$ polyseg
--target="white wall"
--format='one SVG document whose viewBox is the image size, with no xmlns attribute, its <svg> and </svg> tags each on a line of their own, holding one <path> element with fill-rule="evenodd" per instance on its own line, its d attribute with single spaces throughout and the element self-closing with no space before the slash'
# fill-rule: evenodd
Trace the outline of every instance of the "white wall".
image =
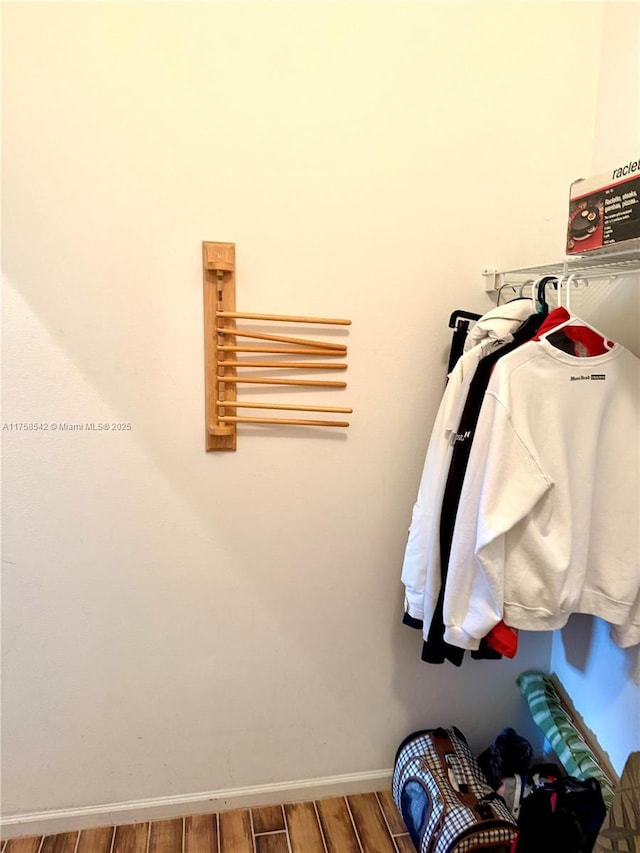
<svg viewBox="0 0 640 853">
<path fill-rule="evenodd" d="M 551 666 L 567 690 L 587 726 L 594 731 L 616 770 L 621 773 L 629 752 L 640 749 L 640 685 L 631 679 L 635 666 L 640 674 L 637 649 L 622 651 L 611 641 L 607 624 L 587 616 L 574 616 L 564 630 L 554 633 Z M 604 23 L 594 153 L 591 174 L 600 174 L 636 155 L 640 146 L 640 3 L 610 3 L 606 5 Z M 640 275 L 613 282 L 606 281 L 588 287 L 579 294 L 574 310 L 640 356 Z"/>
<path fill-rule="evenodd" d="M 519 671 L 549 666 L 551 636 L 526 636 L 515 662 L 466 662 L 461 670 L 422 664 L 419 635 L 401 624 L 400 565 L 429 432 L 443 386 L 451 310 L 491 307 L 479 281 L 482 266 L 542 262 L 562 255 L 569 183 L 591 169 L 602 27 L 601 4 L 381 3 L 3 4 L 4 258 L 4 422 L 131 422 L 131 432 L 4 432 L 3 665 L 3 811 L 11 815 L 389 768 L 398 739 L 418 726 L 456 722 L 480 750 L 508 723 L 526 731 L 528 714 L 513 682 Z M 356 410 L 346 435 L 243 429 L 236 454 L 203 454 L 201 240 L 230 240 L 238 245 L 238 305 L 246 310 L 350 316 L 348 388 L 343 400 Z M 579 66 L 581 85 L 569 84 Z"/>
</svg>

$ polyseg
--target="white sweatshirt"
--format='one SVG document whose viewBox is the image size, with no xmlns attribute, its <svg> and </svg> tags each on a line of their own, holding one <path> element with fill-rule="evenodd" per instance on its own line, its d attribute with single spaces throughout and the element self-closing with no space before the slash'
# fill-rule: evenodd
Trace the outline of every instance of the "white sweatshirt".
<svg viewBox="0 0 640 853">
<path fill-rule="evenodd" d="M 517 324 L 513 325 L 515 320 L 523 321 L 536 312 L 532 300 L 519 298 L 495 307 L 486 312 L 470 329 L 465 339 L 463 350 L 465 352 L 488 338 L 499 339 L 508 339 L 509 334 L 514 332 L 517 328 Z"/>
<path fill-rule="evenodd" d="M 601 356 L 583 358 L 567 355 L 545 340 L 525 344 L 496 364 L 485 396 L 466 473 L 453 541 L 444 602 L 445 641 L 472 650 L 501 618 L 511 627 L 529 630 L 550 630 L 562 627 L 573 612 L 595 614 L 614 625 L 613 638 L 622 648 L 640 643 L 640 541 L 639 537 L 640 457 L 640 359 L 619 345 Z"/>
<path fill-rule="evenodd" d="M 439 540 L 440 513 L 453 447 L 450 441 L 452 434 L 456 432 L 469 387 L 480 359 L 511 340 L 512 334 L 531 313 L 530 300 L 518 300 L 495 308 L 483 316 L 479 322 L 481 329 L 475 336 L 476 345 L 460 358 L 450 374 L 432 430 L 416 501 L 413 510 L 401 576 L 405 589 L 405 610 L 412 618 L 423 620 L 428 630 L 441 588 L 441 574 Z"/>
</svg>

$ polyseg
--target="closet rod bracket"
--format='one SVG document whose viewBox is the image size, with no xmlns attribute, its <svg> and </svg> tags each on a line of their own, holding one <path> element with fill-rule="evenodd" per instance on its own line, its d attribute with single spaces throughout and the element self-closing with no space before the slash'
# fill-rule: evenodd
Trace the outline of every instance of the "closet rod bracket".
<svg viewBox="0 0 640 853">
<path fill-rule="evenodd" d="M 491 267 L 486 267 L 482 269 L 482 275 L 484 279 L 484 290 L 489 293 L 497 290 L 500 285 L 501 274 L 497 268 Z"/>
</svg>

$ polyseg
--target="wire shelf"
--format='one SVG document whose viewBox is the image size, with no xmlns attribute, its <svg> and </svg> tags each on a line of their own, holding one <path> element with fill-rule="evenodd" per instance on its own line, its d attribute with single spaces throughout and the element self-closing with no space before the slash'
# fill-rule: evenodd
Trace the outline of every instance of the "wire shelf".
<svg viewBox="0 0 640 853">
<path fill-rule="evenodd" d="M 625 250 L 600 250 L 596 253 L 569 256 L 556 263 L 523 267 L 508 270 L 484 269 L 482 273 L 485 279 L 485 289 L 490 292 L 498 289 L 510 281 L 524 278 L 535 279 L 547 275 L 567 276 L 571 274 L 583 278 L 616 278 L 620 276 L 640 273 L 640 239 L 632 241 L 633 245 Z"/>
</svg>

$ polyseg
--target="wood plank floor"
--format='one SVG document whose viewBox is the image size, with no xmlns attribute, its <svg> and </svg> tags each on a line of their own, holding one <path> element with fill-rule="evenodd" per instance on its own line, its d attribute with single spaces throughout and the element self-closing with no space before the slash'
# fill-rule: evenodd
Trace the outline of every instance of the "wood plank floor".
<svg viewBox="0 0 640 853">
<path fill-rule="evenodd" d="M 376 793 L 352 795 L 307 802 L 190 816 L 176 819 L 83 830 L 79 832 L 14 839 L 0 842 L 0 853 L 415 853 L 415 849 L 392 799 L 390 790 Z"/>
</svg>

